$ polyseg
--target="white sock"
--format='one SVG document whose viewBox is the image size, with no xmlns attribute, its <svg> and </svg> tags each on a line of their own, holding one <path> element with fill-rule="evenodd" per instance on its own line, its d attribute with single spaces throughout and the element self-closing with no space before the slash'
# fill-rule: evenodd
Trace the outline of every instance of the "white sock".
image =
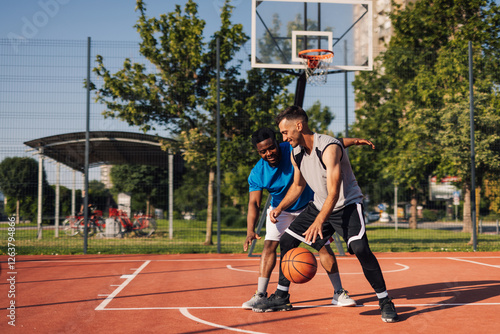
<svg viewBox="0 0 500 334">
<path fill-rule="evenodd" d="M 257 292 L 264 293 L 266 294 L 269 281 L 270 278 L 263 277 L 259 277 L 258 280 L 258 287 Z"/>
<path fill-rule="evenodd" d="M 381 293 L 376 293 L 378 299 L 382 299 L 388 297 L 388 293 L 389 292 L 385 291 Z"/>
<path fill-rule="evenodd" d="M 278 290 L 285 292 L 288 292 L 289 291 L 289 287 L 285 286 L 282 286 L 278 284 L 277 289 Z"/>
<path fill-rule="evenodd" d="M 334 273 L 328 274 L 330 280 L 334 288 L 334 292 L 339 291 L 341 288 L 342 290 L 342 285 L 340 275 L 337 271 L 337 273 Z"/>
</svg>

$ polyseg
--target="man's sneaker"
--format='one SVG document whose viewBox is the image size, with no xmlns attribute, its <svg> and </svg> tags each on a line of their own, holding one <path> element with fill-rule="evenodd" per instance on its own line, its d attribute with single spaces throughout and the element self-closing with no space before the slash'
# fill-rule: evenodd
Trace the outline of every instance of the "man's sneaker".
<svg viewBox="0 0 500 334">
<path fill-rule="evenodd" d="M 242 304 L 242 308 L 245 309 L 251 309 L 257 304 L 263 302 L 267 300 L 267 293 L 258 292 L 257 291 L 253 297 L 249 300 Z"/>
<path fill-rule="evenodd" d="M 381 311 L 381 313 L 382 321 L 390 323 L 399 321 L 398 313 L 397 315 L 395 308 L 391 298 L 387 297 L 380 300 L 379 299 L 379 304 Z"/>
<path fill-rule="evenodd" d="M 335 292 L 332 300 L 332 304 L 335 305 L 344 307 L 348 307 L 355 306 L 356 302 L 348 296 L 348 291 L 347 291 L 343 289 L 339 289 L 339 290 Z"/>
<path fill-rule="evenodd" d="M 286 311 L 292 310 L 292 306 L 289 300 L 289 294 L 285 297 L 280 297 L 276 294 L 272 294 L 269 298 L 260 303 L 259 303 L 252 308 L 253 311 L 261 313 L 263 312 Z"/>
</svg>

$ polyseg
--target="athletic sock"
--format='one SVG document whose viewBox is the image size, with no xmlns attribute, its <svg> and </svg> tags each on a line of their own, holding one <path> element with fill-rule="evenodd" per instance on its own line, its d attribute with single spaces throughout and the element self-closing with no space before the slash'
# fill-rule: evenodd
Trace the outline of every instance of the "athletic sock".
<svg viewBox="0 0 500 334">
<path fill-rule="evenodd" d="M 289 287 L 278 285 L 276 292 L 276 295 L 283 298 L 287 296 L 288 294 Z"/>
<path fill-rule="evenodd" d="M 388 292 L 386 291 L 380 293 L 376 293 L 378 299 L 380 300 L 385 298 L 388 297 Z"/>
<path fill-rule="evenodd" d="M 328 274 L 328 276 L 334 288 L 334 292 L 338 291 L 343 288 L 342 287 L 341 279 L 339 274 L 338 272 L 336 273 L 332 273 Z"/>
<path fill-rule="evenodd" d="M 267 291 L 267 289 L 270 278 L 263 277 L 259 277 L 258 280 L 258 287 L 257 292 L 265 294 Z"/>
</svg>

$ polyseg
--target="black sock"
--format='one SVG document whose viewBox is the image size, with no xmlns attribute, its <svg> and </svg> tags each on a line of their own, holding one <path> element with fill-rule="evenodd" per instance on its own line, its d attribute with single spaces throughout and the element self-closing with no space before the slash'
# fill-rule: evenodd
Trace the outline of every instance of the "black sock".
<svg viewBox="0 0 500 334">
<path fill-rule="evenodd" d="M 287 297 L 288 293 L 288 291 L 285 291 L 277 289 L 276 291 L 276 295 L 281 298 L 283 298 Z"/>
</svg>

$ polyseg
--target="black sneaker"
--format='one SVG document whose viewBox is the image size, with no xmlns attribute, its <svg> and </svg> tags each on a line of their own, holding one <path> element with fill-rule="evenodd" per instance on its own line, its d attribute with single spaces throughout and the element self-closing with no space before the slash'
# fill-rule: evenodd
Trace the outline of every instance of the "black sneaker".
<svg viewBox="0 0 500 334">
<path fill-rule="evenodd" d="M 399 318 L 394 305 L 391 298 L 387 297 L 380 300 L 379 299 L 379 304 L 381 311 L 382 322 L 383 321 L 389 323 L 396 322 L 400 319 Z"/>
<path fill-rule="evenodd" d="M 253 306 L 252 311 L 261 313 L 263 312 L 286 311 L 292 310 L 292 306 L 289 300 L 290 295 L 288 293 L 286 297 L 280 297 L 276 294 L 272 294 L 271 296 L 262 302 L 257 304 Z"/>
</svg>

